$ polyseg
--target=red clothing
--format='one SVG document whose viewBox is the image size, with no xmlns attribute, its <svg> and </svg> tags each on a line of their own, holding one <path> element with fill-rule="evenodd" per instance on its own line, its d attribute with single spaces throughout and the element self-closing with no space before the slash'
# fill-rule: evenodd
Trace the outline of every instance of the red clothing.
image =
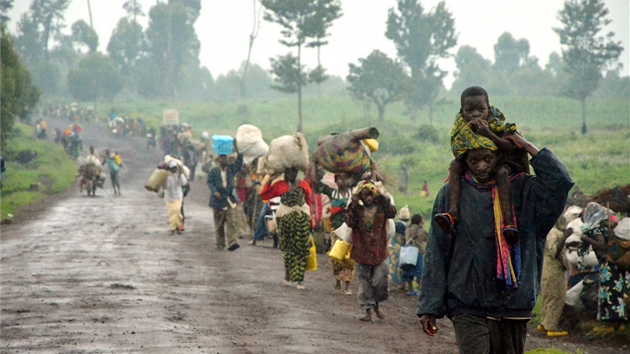
<svg viewBox="0 0 630 354">
<path fill-rule="evenodd" d="M 371 222 L 366 221 L 367 208 L 358 205 L 356 208 L 349 208 L 345 221 L 348 226 L 352 229 L 352 248 L 350 257 L 358 263 L 370 265 L 378 265 L 387 259 L 389 254 L 387 244 L 388 242 L 386 228 L 387 219 L 396 217 L 396 208 L 386 199 L 386 201 L 373 206 L 377 209 Z"/>
<path fill-rule="evenodd" d="M 286 181 L 282 180 L 271 185 L 267 184 L 264 184 L 260 192 L 261 199 L 265 200 L 269 200 L 276 197 L 281 196 L 285 193 L 290 190 L 290 187 Z M 305 202 L 308 204 L 312 197 L 312 191 L 308 183 L 302 180 L 299 180 L 299 187 L 304 190 Z M 311 228 L 315 227 L 314 226 L 314 222 L 311 214 Z"/>
<path fill-rule="evenodd" d="M 286 192 L 290 190 L 290 187 L 286 181 L 282 180 L 271 185 L 267 184 L 263 185 L 260 194 L 262 200 L 268 200 L 282 195 Z M 299 187 L 304 190 L 305 198 L 305 203 L 307 203 L 311 200 L 312 196 L 312 191 L 309 185 L 304 180 L 299 180 Z"/>
</svg>

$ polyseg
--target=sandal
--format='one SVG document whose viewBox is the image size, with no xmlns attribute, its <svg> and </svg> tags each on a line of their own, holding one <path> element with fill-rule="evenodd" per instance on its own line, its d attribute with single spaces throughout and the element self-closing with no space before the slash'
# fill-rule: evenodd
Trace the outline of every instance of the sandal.
<svg viewBox="0 0 630 354">
<path fill-rule="evenodd" d="M 451 235 L 455 235 L 455 231 L 454 228 L 455 222 L 453 217 L 448 213 L 439 213 L 434 216 L 434 220 L 439 227 L 445 232 Z"/>
<path fill-rule="evenodd" d="M 519 232 L 517 228 L 513 225 L 506 225 L 504 229 L 502 231 L 502 235 L 505 239 L 508 244 L 508 245 L 512 245 L 518 243 L 519 239 Z"/>
<path fill-rule="evenodd" d="M 374 322 L 372 318 L 371 311 L 370 309 L 366 309 L 366 314 L 365 316 L 360 318 L 359 320 L 361 321 L 368 322 Z"/>
</svg>

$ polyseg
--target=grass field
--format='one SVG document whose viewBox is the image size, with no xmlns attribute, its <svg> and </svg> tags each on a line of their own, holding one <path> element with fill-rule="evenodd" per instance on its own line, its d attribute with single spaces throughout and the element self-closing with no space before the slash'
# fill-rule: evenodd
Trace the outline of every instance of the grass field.
<svg viewBox="0 0 630 354">
<path fill-rule="evenodd" d="M 33 127 L 22 124 L 16 124 L 17 135 L 11 139 L 4 156 L 6 163 L 6 171 L 3 175 L 0 209 L 1 219 L 5 220 L 9 214 L 15 214 L 19 208 L 42 199 L 46 196 L 63 191 L 75 181 L 76 165 L 72 159 L 64 152 L 62 147 L 54 144 L 33 138 Z M 23 150 L 32 150 L 37 154 L 37 158 L 24 165 L 13 161 L 16 154 Z"/>
</svg>

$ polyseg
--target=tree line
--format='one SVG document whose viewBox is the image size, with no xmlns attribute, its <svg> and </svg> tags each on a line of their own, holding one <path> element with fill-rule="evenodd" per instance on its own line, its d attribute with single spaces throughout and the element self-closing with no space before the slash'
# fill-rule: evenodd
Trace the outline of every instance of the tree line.
<svg viewBox="0 0 630 354">
<path fill-rule="evenodd" d="M 494 62 L 481 56 L 474 47 L 462 45 L 454 56 L 450 51 L 458 45 L 455 20 L 443 1 L 431 9 L 424 8 L 419 0 L 400 0 L 388 12 L 385 36 L 395 44 L 397 55 L 394 59 L 377 50 L 349 65 L 346 78 L 328 76 L 319 58 L 320 51 L 325 50 L 330 26 L 343 15 L 341 0 L 252 0 L 254 24 L 248 45 L 248 55 L 239 68 L 216 78 L 199 61 L 200 42 L 193 28 L 201 9 L 201 0 L 170 0 L 156 3 L 146 14 L 135 0 L 124 3 L 126 15 L 119 20 L 109 39 L 106 53 L 97 52 L 99 39 L 91 25 L 80 19 L 72 25 L 69 36 L 61 32 L 65 27 L 64 13 L 70 0 L 32 0 L 29 10 L 20 17 L 13 39 L 15 49 L 30 72 L 34 82 L 44 95 L 71 97 L 83 101 L 111 100 L 122 93 L 129 97 L 196 100 L 227 100 L 272 99 L 290 94 L 297 96 L 297 129 L 302 130 L 303 121 L 301 104 L 303 95 L 347 93 L 357 100 L 375 105 L 382 123 L 388 105 L 403 100 L 409 118 L 416 122 L 419 110 L 427 109 L 430 122 L 434 113 L 450 97 L 454 97 L 466 87 L 473 85 L 483 86 L 495 96 L 508 95 L 535 96 L 564 96 L 576 99 L 584 107 L 587 98 L 597 95 L 604 97 L 628 97 L 629 78 L 620 76 L 621 68 L 617 61 L 623 49 L 612 33 L 602 33 L 604 26 L 610 23 L 603 0 L 567 0 L 557 16 L 563 27 L 554 28 L 562 48 L 562 53 L 552 53 L 544 69 L 529 52 L 530 46 L 526 39 L 516 39 L 508 31 L 499 37 L 494 47 Z M 279 40 L 290 52 L 270 59 L 268 70 L 249 62 L 261 17 L 266 21 L 280 24 Z M 449 92 L 443 85 L 447 73 L 438 62 L 452 57 L 456 62 L 455 80 Z M 316 49 L 318 66 L 309 69 L 301 62 L 307 49 Z M 0 6 L 4 20 L 13 0 L 2 0 Z M 144 29 L 137 20 L 148 15 L 148 26 Z M 583 131 L 586 132 L 586 117 L 583 113 Z"/>
</svg>

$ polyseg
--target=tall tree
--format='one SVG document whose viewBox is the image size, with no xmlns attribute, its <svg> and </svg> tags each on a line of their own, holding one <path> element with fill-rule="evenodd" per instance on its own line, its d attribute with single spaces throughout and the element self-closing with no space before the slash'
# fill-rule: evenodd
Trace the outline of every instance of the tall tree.
<svg viewBox="0 0 630 354">
<path fill-rule="evenodd" d="M 183 3 L 185 1 L 172 1 L 167 4 L 159 3 L 149 10 L 149 25 L 146 31 L 148 62 L 145 69 L 153 69 L 151 74 L 161 77 L 161 96 L 175 98 L 182 68 L 185 62 L 193 58 L 198 59 L 200 44 L 194 29 L 194 23 L 198 15 L 198 10 Z M 199 3 L 191 0 L 192 5 Z"/>
<path fill-rule="evenodd" d="M 366 100 L 370 101 L 376 105 L 379 116 L 378 123 L 384 123 L 384 116 L 386 106 L 403 98 L 405 93 L 409 88 L 409 79 L 406 75 L 401 63 L 389 58 L 385 53 L 375 50 L 366 58 L 359 59 L 360 65 L 349 64 L 349 73 L 346 79 L 349 84 L 348 89 L 353 97 L 358 100 Z"/>
<path fill-rule="evenodd" d="M 8 17 L 8 13 L 13 7 L 13 0 L 0 0 L 0 22 L 5 23 L 6 23 L 11 19 Z"/>
<path fill-rule="evenodd" d="M 451 14 L 447 9 L 443 1 L 430 11 L 426 12 L 418 0 L 398 0 L 396 9 L 390 8 L 387 23 L 386 37 L 395 43 L 398 55 L 409 67 L 411 75 L 412 88 L 405 100 L 412 120 L 416 122 L 418 110 L 425 106 L 429 108 L 429 118 L 432 122 L 434 106 L 447 71 L 442 70 L 437 63 L 438 59 L 447 58 L 451 55 L 447 52 L 458 43 L 454 27 L 454 21 Z"/>
<path fill-rule="evenodd" d="M 450 91 L 458 93 L 461 92 L 466 88 L 472 86 L 485 86 L 489 81 L 489 77 L 492 65 L 490 60 L 486 59 L 473 47 L 466 45 L 459 46 L 459 48 L 455 56 L 455 61 L 457 69 L 455 73 L 455 79 Z"/>
<path fill-rule="evenodd" d="M 96 52 L 98 46 L 99 40 L 97 33 L 83 20 L 78 20 L 71 26 L 72 34 L 72 38 L 73 42 L 87 46 L 90 54 Z"/>
<path fill-rule="evenodd" d="M 100 53 L 96 52 L 88 55 L 80 60 L 77 67 L 70 70 L 68 74 L 68 87 L 72 95 L 77 99 L 83 101 L 92 101 L 95 108 L 98 99 L 102 97 L 110 100 L 123 89 L 123 80 L 119 71 L 112 60 Z"/>
<path fill-rule="evenodd" d="M 332 21 L 338 17 L 333 16 L 333 12 L 338 13 L 340 7 L 336 0 L 316 0 L 312 1 L 298 0 L 260 0 L 266 9 L 264 16 L 265 20 L 279 24 L 282 28 L 281 33 L 283 38 L 280 43 L 291 48 L 296 48 L 297 52 L 296 58 L 297 60 L 295 67 L 302 70 L 301 57 L 301 50 L 309 38 L 316 38 L 324 34 Z M 298 110 L 298 131 L 303 131 L 302 100 L 302 80 L 297 80 Z M 281 56 L 275 61 L 282 61 Z M 300 78 L 304 73 L 299 73 Z"/>
<path fill-rule="evenodd" d="M 65 27 L 64 19 L 64 14 L 69 4 L 69 0 L 33 0 L 30 6 L 30 10 L 33 15 L 33 19 L 41 28 L 41 45 L 43 46 L 44 58 L 48 61 L 49 50 L 51 39 L 55 39 L 61 34 L 61 30 Z"/>
<path fill-rule="evenodd" d="M 121 18 L 113 31 L 108 44 L 107 49 L 109 56 L 114 62 L 125 78 L 128 88 L 136 87 L 136 82 L 138 75 L 138 64 L 145 54 L 146 40 L 141 25 L 129 18 Z"/>
<path fill-rule="evenodd" d="M 271 58 L 271 71 L 274 75 L 272 84 L 270 87 L 276 90 L 286 93 L 301 93 L 301 88 L 305 86 L 308 82 L 308 76 L 304 69 L 300 64 L 298 58 L 289 53 L 287 55 L 279 57 L 275 59 Z M 297 131 L 302 132 L 302 120 L 300 119 L 298 124 Z M 301 94 L 299 95 L 300 101 L 299 109 L 301 109 Z M 301 111 L 297 114 L 301 117 Z"/>
<path fill-rule="evenodd" d="M 12 42 L 4 24 L 0 25 L 0 53 L 1 61 L 0 77 L 1 81 L 0 120 L 0 149 L 4 151 L 15 121 L 17 120 L 28 121 L 32 110 L 39 100 L 40 93 L 37 87 L 33 85 L 30 74 L 24 65 L 23 65 L 19 56 L 13 47 Z"/>
<path fill-rule="evenodd" d="M 607 65 L 617 60 L 623 50 L 621 43 L 613 41 L 614 33 L 610 32 L 603 35 L 599 34 L 603 28 L 612 21 L 606 17 L 609 13 L 602 0 L 569 0 L 565 2 L 563 9 L 559 13 L 558 17 L 563 27 L 553 29 L 560 36 L 560 42 L 563 46 L 562 55 L 566 70 L 569 75 L 564 92 L 566 96 L 580 101 L 582 105 L 582 133 L 587 134 L 586 117 L 586 100 L 597 88 L 602 77 L 602 72 Z"/>
<path fill-rule="evenodd" d="M 494 68 L 504 72 L 513 72 L 518 71 L 521 67 L 526 65 L 529 57 L 530 43 L 525 39 L 516 40 L 510 33 L 505 32 L 498 38 L 497 42 L 494 46 L 495 60 Z"/>
<path fill-rule="evenodd" d="M 310 41 L 305 45 L 308 47 L 317 49 L 317 60 L 318 66 L 309 74 L 310 80 L 318 85 L 318 92 L 321 96 L 321 84 L 328 79 L 328 75 L 326 75 L 326 70 L 321 63 L 321 47 L 329 43 L 325 38 L 329 36 L 328 29 L 332 26 L 332 22 L 342 16 L 340 1 L 334 0 L 315 0 L 319 9 L 318 14 L 324 18 L 319 18 L 312 22 L 312 25 L 315 26 L 315 36 L 314 40 Z"/>
</svg>

